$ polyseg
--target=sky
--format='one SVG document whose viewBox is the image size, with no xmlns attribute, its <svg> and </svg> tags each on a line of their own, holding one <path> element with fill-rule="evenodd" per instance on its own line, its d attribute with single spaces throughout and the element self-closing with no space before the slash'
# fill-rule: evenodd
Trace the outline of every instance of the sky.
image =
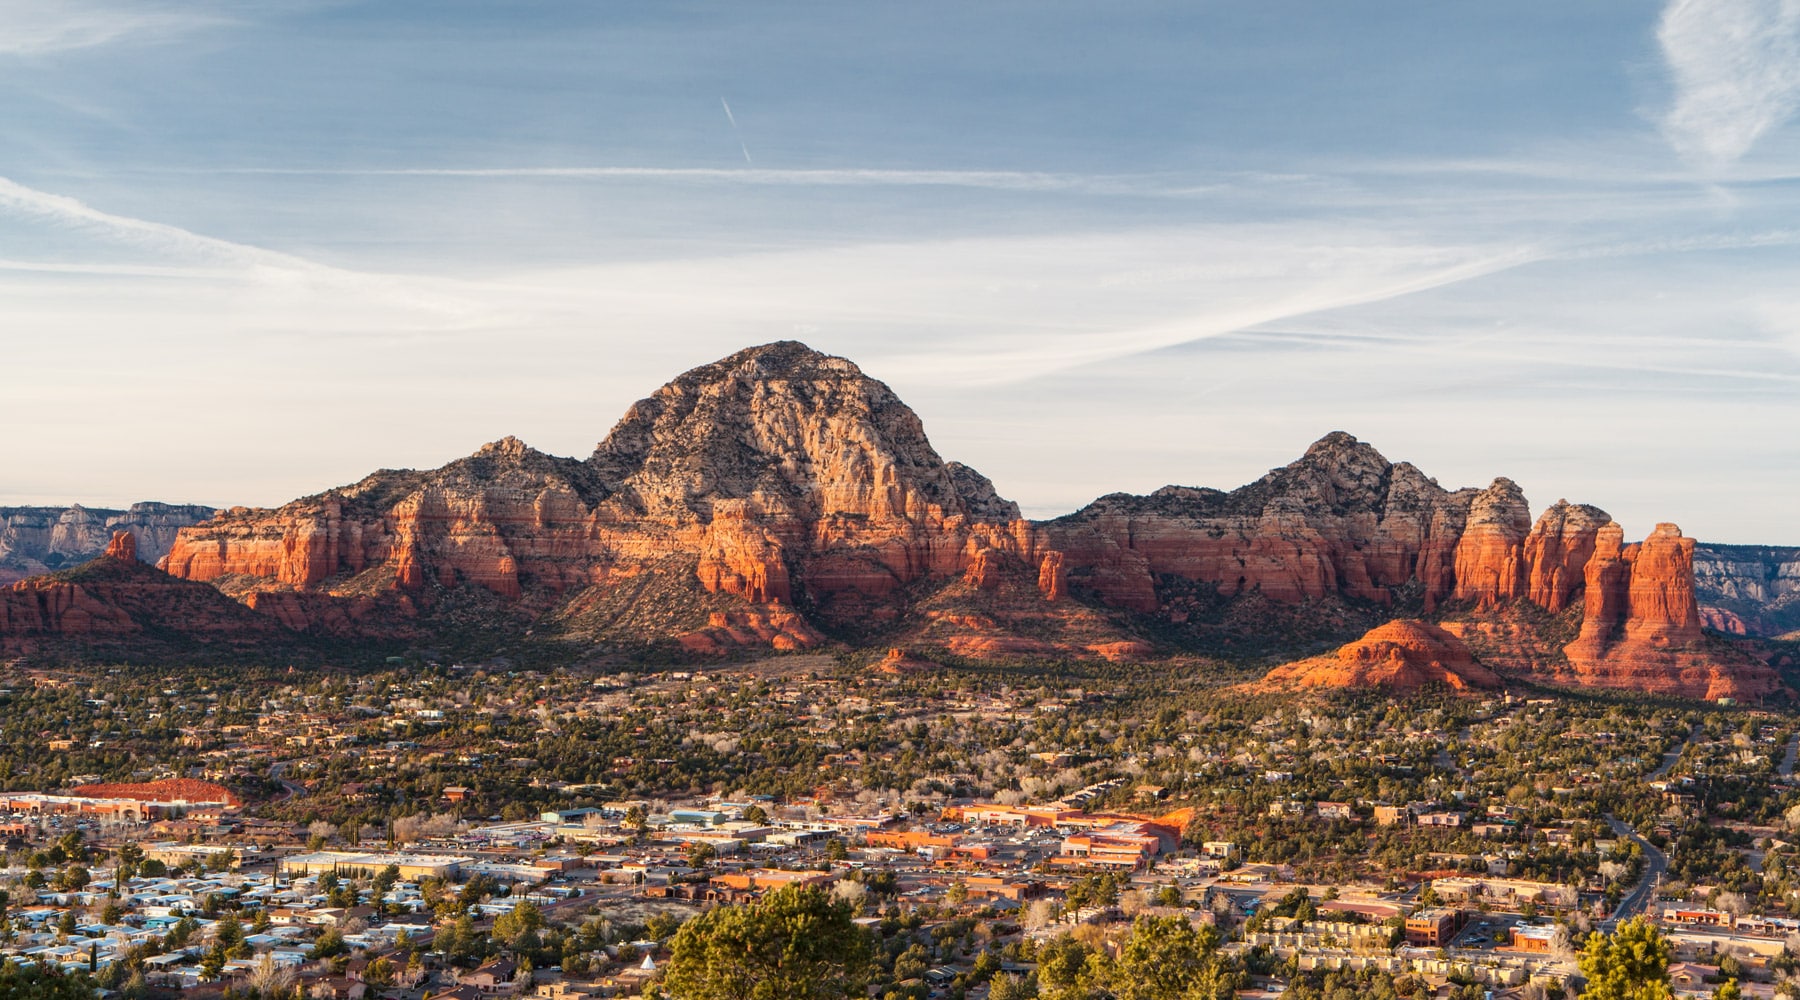
<svg viewBox="0 0 1800 1000">
<path fill-rule="evenodd" d="M 389 467 L 435 467 L 509 433 L 553 454 L 586 456 L 630 405 L 676 374 L 753 344 L 792 338 L 852 359 L 916 408 L 940 453 L 980 469 L 1032 517 L 1065 513 L 1102 494 L 1180 484 L 1233 488 L 1295 458 L 1327 431 L 1346 430 L 1454 488 L 1514 478 L 1539 510 L 1561 497 L 1606 508 L 1635 537 L 1668 520 L 1705 541 L 1800 545 L 1800 0 L 1671 0 L 1667 3 L 1007 2 L 901 4 L 632 2 L 0 0 L 0 449 L 0 504 L 124 504 L 138 499 L 273 506 Z"/>
</svg>

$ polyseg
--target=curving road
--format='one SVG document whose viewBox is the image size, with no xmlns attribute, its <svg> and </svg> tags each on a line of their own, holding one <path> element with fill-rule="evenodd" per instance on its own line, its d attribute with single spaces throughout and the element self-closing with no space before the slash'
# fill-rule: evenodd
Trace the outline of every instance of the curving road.
<svg viewBox="0 0 1800 1000">
<path fill-rule="evenodd" d="M 268 777 L 284 786 L 284 792 L 279 798 L 271 800 L 271 804 L 286 801 L 307 795 L 307 791 L 304 786 L 286 779 L 284 773 L 291 761 L 281 761 L 271 765 Z"/>
<path fill-rule="evenodd" d="M 1647 911 L 1667 870 L 1668 862 L 1664 853 L 1639 835 L 1627 824 L 1609 814 L 1605 817 L 1617 836 L 1626 837 L 1638 844 L 1646 860 L 1644 872 L 1636 885 L 1622 897 L 1619 905 L 1610 916 L 1599 924 L 1599 929 L 1610 934 L 1620 922 L 1642 914 Z"/>
<path fill-rule="evenodd" d="M 1605 817 L 1616 836 L 1629 838 L 1640 847 L 1646 860 L 1644 872 L 1634 887 L 1622 897 L 1619 905 L 1610 916 L 1599 924 L 1598 929 L 1610 934 L 1619 923 L 1646 912 L 1656 896 L 1656 892 L 1667 870 L 1668 862 L 1664 853 L 1639 835 L 1628 825 L 1608 813 Z M 1668 775 L 1687 748 L 1696 741 L 1702 728 L 1695 724 L 1684 740 L 1665 754 L 1658 767 L 1643 778 L 1647 783 L 1656 781 Z M 1800 738 L 1796 738 L 1796 746 L 1800 746 Z"/>
</svg>

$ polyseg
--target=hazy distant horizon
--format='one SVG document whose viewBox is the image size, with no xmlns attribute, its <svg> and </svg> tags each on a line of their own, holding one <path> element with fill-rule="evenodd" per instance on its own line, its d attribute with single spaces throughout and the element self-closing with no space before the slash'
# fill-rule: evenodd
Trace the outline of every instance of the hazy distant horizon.
<svg viewBox="0 0 1800 1000">
<path fill-rule="evenodd" d="M 1330 433 L 1340 431 L 1348 433 L 1373 446 L 1391 462 L 1411 462 L 1428 476 L 1437 477 L 1433 469 L 1407 456 L 1388 453 L 1380 444 L 1345 428 L 1333 428 L 1299 444 L 1290 455 L 1259 471 L 1247 474 L 1242 480 L 1231 483 L 1171 480 L 1152 486 L 1118 489 L 1100 488 L 1086 499 L 1073 504 L 1057 505 L 1032 504 L 1031 499 L 1010 494 L 998 480 L 995 487 L 1004 498 L 1018 503 L 1023 516 L 1034 521 L 1048 520 L 1070 513 L 1108 493 L 1127 492 L 1146 493 L 1166 485 L 1213 488 L 1228 491 L 1255 481 L 1265 473 L 1300 458 L 1311 444 Z M 73 501 L 89 509 L 124 508 L 135 502 L 149 501 L 176 504 L 196 504 L 224 509 L 236 506 L 274 508 L 292 500 L 353 484 L 379 469 L 373 466 L 362 473 L 341 482 L 315 485 L 300 493 L 268 501 L 220 503 L 208 500 L 175 500 L 157 497 L 139 497 L 98 502 Z M 1504 477 L 1518 482 L 1530 502 L 1534 519 L 1557 500 L 1543 498 L 1526 483 L 1504 472 L 1496 472 L 1488 480 L 1464 482 L 1438 481 L 1447 489 L 1454 490 L 1463 487 L 1484 488 L 1495 478 Z M 426 464 L 401 466 L 387 465 L 378 468 L 409 470 L 436 468 L 472 454 L 489 441 L 472 445 L 465 451 Z M 1678 520 L 1670 517 L 1660 517 L 1641 526 L 1626 522 L 1614 514 L 1626 529 L 1628 540 L 1646 534 L 1655 523 Z M 1741 544 L 1784 545 L 1779 541 L 1762 540 L 1736 541 L 1711 537 L 1700 537 L 1701 541 L 1719 544 Z M 74 504 L 47 500 L 21 503 L 0 503 L 0 506 L 70 506 Z M 1573 502 L 1590 504 L 1612 512 L 1613 508 L 1591 497 L 1559 497 Z M 586 458 L 591 449 L 577 453 L 548 452 L 564 457 Z M 936 447 L 944 461 L 963 461 L 957 456 Z M 920 413 L 928 438 L 931 433 L 930 419 Z M 526 439 L 526 445 L 537 447 L 536 443 Z M 488 440 L 497 440 L 508 435 L 502 434 Z M 986 474 L 978 465 L 973 467 Z"/>
<path fill-rule="evenodd" d="M 852 359 L 917 409 L 940 455 L 975 466 L 1035 518 L 1068 512 L 1104 493 L 1182 484 L 1232 489 L 1292 460 L 1327 431 L 1345 430 L 1456 488 L 1512 477 L 1539 511 L 1560 497 L 1603 507 L 1639 538 L 1663 520 L 1711 542 L 1800 544 L 1800 282 L 1800 15 L 1771 0 L 1670 0 L 1659 7 L 1538 2 L 1482 9 L 1399 4 L 929 3 L 904 6 L 396 3 L 75 1 L 0 6 L 0 331 L 0 504 L 120 506 L 138 499 L 273 506 L 391 467 L 433 468 L 510 433 L 551 454 L 585 456 L 631 404 L 680 372 L 756 343 L 792 338 Z"/>
</svg>

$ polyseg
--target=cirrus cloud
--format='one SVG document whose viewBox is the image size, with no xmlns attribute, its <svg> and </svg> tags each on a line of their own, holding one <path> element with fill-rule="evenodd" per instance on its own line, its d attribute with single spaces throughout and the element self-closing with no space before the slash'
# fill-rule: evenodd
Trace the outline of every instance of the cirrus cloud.
<svg viewBox="0 0 1800 1000">
<path fill-rule="evenodd" d="M 122 4 L 71 0 L 45 4 L 36 0 L 0 0 L 0 56 L 34 56 L 101 46 L 127 39 L 165 39 L 226 22 L 222 16 L 202 10 L 167 8 L 151 3 Z"/>
<path fill-rule="evenodd" d="M 1683 156 L 1703 168 L 1717 170 L 1731 165 L 1749 151 L 1761 137 L 1791 116 L 1800 105 L 1800 0 L 1670 0 L 1656 33 L 1675 86 L 1674 101 L 1661 122 L 1665 135 Z"/>
</svg>

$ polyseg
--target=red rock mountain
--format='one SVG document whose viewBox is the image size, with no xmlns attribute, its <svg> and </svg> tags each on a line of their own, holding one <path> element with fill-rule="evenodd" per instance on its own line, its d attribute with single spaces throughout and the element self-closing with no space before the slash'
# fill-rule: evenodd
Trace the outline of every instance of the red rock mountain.
<svg viewBox="0 0 1800 1000">
<path fill-rule="evenodd" d="M 594 592 L 641 586 L 645 575 L 681 571 L 707 591 L 754 605 L 800 607 L 826 624 L 881 622 L 903 614 L 907 587 L 960 577 L 990 549 L 1016 554 L 1030 528 L 982 475 L 937 456 L 913 411 L 851 363 L 789 342 L 749 350 L 684 374 L 632 408 L 586 461 L 548 456 L 508 437 L 438 471 L 376 473 L 361 482 L 268 511 L 236 509 L 181 534 L 162 565 L 173 577 L 214 584 L 236 596 L 295 594 L 308 599 L 290 608 L 290 624 L 304 628 L 318 616 L 316 596 L 344 598 L 394 591 L 416 595 L 468 584 L 534 608 L 549 609 L 576 594 L 584 606 L 603 601 Z M 775 628 L 804 646 L 808 629 Z"/>
<path fill-rule="evenodd" d="M 1174 578 L 1216 587 L 1220 595 L 1258 594 L 1281 605 L 1341 598 L 1389 606 L 1410 598 L 1466 633 L 1498 630 L 1496 622 L 1456 622 L 1524 606 L 1554 615 L 1582 607 L 1580 639 L 1565 645 L 1536 628 L 1507 633 L 1511 643 L 1484 641 L 1486 664 L 1516 676 L 1556 683 L 1631 689 L 1693 698 L 1762 698 L 1780 690 L 1780 680 L 1769 666 L 1725 645 L 1703 643 L 1694 601 L 1693 547 L 1673 525 L 1661 525 L 1643 546 L 1621 547 L 1622 530 L 1600 509 L 1557 501 L 1533 524 L 1528 503 L 1518 485 L 1502 477 L 1483 490 L 1444 490 L 1408 463 L 1390 464 L 1370 446 L 1338 432 L 1314 444 L 1301 459 L 1233 492 L 1170 486 L 1148 496 L 1115 495 L 1040 528 L 1040 537 L 1062 554 L 1071 586 L 1088 588 L 1107 603 L 1148 613 L 1165 612 L 1160 582 Z"/>
<path fill-rule="evenodd" d="M 1493 690 L 1504 686 L 1499 676 L 1477 662 L 1468 646 L 1458 637 L 1440 627 L 1422 621 L 1402 619 L 1384 624 L 1331 654 L 1290 663 L 1271 671 L 1259 686 L 1271 689 L 1346 688 L 1381 688 L 1404 692 L 1436 684 L 1460 691 L 1475 689 Z"/>
<path fill-rule="evenodd" d="M 1558 502 L 1533 524 L 1525 497 L 1509 479 L 1454 491 L 1342 432 L 1325 436 L 1295 462 L 1232 492 L 1172 485 L 1147 496 L 1111 495 L 1053 522 L 1029 523 L 977 472 L 938 457 L 913 410 L 851 363 L 787 341 L 750 349 L 688 372 L 633 406 L 587 459 L 551 457 L 508 437 L 435 471 L 385 471 L 274 510 L 234 509 L 180 531 L 162 564 L 172 578 L 217 589 L 286 631 L 383 637 L 508 630 L 611 649 L 656 642 L 700 656 L 747 648 L 803 649 L 838 640 L 939 649 L 954 655 L 1135 658 L 1178 649 L 1204 625 L 1226 655 L 1248 636 L 1276 644 L 1311 629 L 1313 649 L 1400 616 L 1430 616 L 1462 631 L 1485 664 L 1510 675 L 1701 696 L 1761 697 L 1779 687 L 1767 668 L 1709 645 L 1694 614 L 1692 544 L 1670 528 L 1627 548 L 1604 511 Z M 1551 640 L 1545 623 L 1577 614 L 1580 638 Z M 106 611 L 85 612 L 103 628 Z"/>
</svg>

